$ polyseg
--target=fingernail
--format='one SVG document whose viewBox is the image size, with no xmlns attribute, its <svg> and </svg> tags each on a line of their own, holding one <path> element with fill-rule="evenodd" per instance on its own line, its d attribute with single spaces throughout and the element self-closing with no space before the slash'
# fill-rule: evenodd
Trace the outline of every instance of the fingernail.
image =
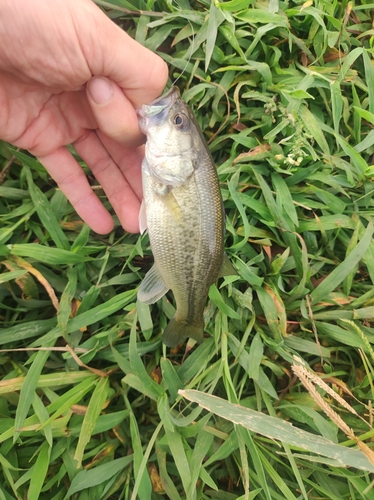
<svg viewBox="0 0 374 500">
<path fill-rule="evenodd" d="M 113 88 L 111 83 L 108 79 L 101 77 L 93 77 L 87 84 L 87 89 L 93 101 L 97 104 L 106 104 L 111 98 L 113 94 Z"/>
</svg>

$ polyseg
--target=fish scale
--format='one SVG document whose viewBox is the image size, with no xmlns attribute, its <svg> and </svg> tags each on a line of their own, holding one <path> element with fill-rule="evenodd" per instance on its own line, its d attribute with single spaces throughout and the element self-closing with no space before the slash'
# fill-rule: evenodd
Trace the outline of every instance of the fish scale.
<svg viewBox="0 0 374 500">
<path fill-rule="evenodd" d="M 146 153 L 142 168 L 143 190 L 146 223 L 155 264 L 144 279 L 138 293 L 138 300 L 148 303 L 154 302 L 171 288 L 176 302 L 176 313 L 164 331 L 163 340 L 169 346 L 178 344 L 188 336 L 202 342 L 204 330 L 203 313 L 210 285 L 216 281 L 219 275 L 236 273 L 233 268 L 222 269 L 224 261 L 224 213 L 216 168 L 200 129 L 192 112 L 179 96 L 179 91 L 173 88 L 165 95 L 139 111 L 141 129 L 147 134 Z"/>
</svg>

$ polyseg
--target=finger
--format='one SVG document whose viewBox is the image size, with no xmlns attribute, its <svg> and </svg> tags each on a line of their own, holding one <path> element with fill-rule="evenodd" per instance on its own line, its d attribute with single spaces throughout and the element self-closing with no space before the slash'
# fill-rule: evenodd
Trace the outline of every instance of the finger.
<svg viewBox="0 0 374 500">
<path fill-rule="evenodd" d="M 167 82 L 168 70 L 166 63 L 157 55 L 134 40 L 128 34 L 115 24 L 96 6 L 92 3 L 90 9 L 95 18 L 95 25 L 100 27 L 100 36 L 95 44 L 82 44 L 82 49 L 91 72 L 94 75 L 103 75 L 116 82 L 124 92 L 133 105 L 137 107 L 145 103 L 149 103 L 161 94 Z M 92 39 L 92 24 L 85 22 L 81 27 L 80 36 L 84 41 L 86 36 L 88 40 Z"/>
<path fill-rule="evenodd" d="M 87 98 L 100 130 L 109 137 L 123 144 L 127 147 L 136 147 L 143 143 L 145 139 L 139 128 L 137 116 L 134 108 L 132 104 L 117 84 L 103 77 L 93 77 L 87 84 Z"/>
<path fill-rule="evenodd" d="M 97 135 L 104 146 L 127 180 L 129 184 L 140 201 L 143 197 L 142 186 L 141 164 L 144 157 L 144 146 L 141 146 L 135 149 L 128 149 L 114 140 L 104 134 L 100 131 L 96 131 Z"/>
<path fill-rule="evenodd" d="M 113 220 L 110 214 L 105 208 L 90 186 L 81 166 L 76 161 L 71 154 L 65 147 L 61 147 L 51 154 L 39 157 L 40 161 L 72 204 L 80 217 L 96 232 L 100 234 L 105 234 L 109 232 L 113 229 Z"/>
<path fill-rule="evenodd" d="M 125 230 L 129 232 L 139 232 L 139 224 L 138 220 L 140 207 L 140 201 L 137 195 L 134 191 L 121 170 L 101 142 L 95 132 L 91 131 L 86 134 L 83 138 L 73 144 L 76 151 L 85 162 L 101 185 L 107 195 Z M 129 159 L 130 163 L 135 161 L 134 157 L 131 157 L 131 152 L 129 152 Z"/>
</svg>

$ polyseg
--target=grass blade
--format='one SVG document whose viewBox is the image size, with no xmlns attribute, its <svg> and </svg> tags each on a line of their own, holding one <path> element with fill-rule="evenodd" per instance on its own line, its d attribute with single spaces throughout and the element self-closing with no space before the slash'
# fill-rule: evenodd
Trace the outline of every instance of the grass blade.
<svg viewBox="0 0 374 500">
<path fill-rule="evenodd" d="M 372 236 L 374 231 L 374 227 L 371 222 L 367 227 L 360 241 L 343 262 L 338 265 L 318 286 L 310 295 L 314 303 L 318 302 L 327 297 L 330 292 L 337 288 L 364 256 L 372 240 Z"/>
<path fill-rule="evenodd" d="M 81 431 L 75 453 L 74 458 L 77 462 L 77 469 L 82 466 L 83 455 L 87 444 L 90 440 L 92 433 L 103 407 L 108 394 L 109 386 L 108 378 L 102 376 L 99 380 L 94 390 L 89 402 L 82 425 Z"/>
<path fill-rule="evenodd" d="M 342 467 L 353 467 L 363 470 L 374 472 L 374 465 L 370 463 L 366 457 L 361 451 L 347 448 L 341 445 L 337 445 L 326 439 L 296 428 L 288 422 L 228 402 L 218 397 L 192 390 L 183 390 L 178 393 L 189 400 L 198 404 L 207 410 L 257 433 L 266 436 L 271 439 L 276 439 L 286 443 L 294 447 L 304 449 L 337 460 Z"/>
<path fill-rule="evenodd" d="M 39 500 L 41 491 L 48 470 L 51 452 L 51 448 L 47 442 L 44 442 L 41 447 L 33 470 L 30 482 L 30 485 L 28 493 L 28 500 Z"/>
</svg>

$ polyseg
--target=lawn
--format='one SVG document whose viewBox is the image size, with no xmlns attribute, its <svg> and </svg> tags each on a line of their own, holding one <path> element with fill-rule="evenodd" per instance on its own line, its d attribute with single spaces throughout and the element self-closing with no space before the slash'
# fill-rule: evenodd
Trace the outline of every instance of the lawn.
<svg viewBox="0 0 374 500">
<path fill-rule="evenodd" d="M 373 407 L 374 385 L 374 182 L 374 54 L 373 3 L 330 0 L 301 1 L 203 0 L 114 0 L 97 2 L 106 14 L 142 44 L 161 55 L 170 67 L 169 87 L 176 79 L 183 98 L 193 109 L 217 165 L 226 214 L 226 251 L 239 274 L 219 280 L 210 290 L 205 312 L 206 336 L 201 346 L 190 341 L 170 350 L 161 343 L 162 332 L 175 311 L 172 293 L 150 307 L 135 301 L 139 284 L 153 261 L 147 235 L 126 234 L 117 221 L 113 233 L 100 237 L 85 226 L 37 160 L 27 153 L 0 142 L 0 500 L 23 499 L 223 500 L 374 499 Z M 100 187 L 83 164 L 102 201 L 111 210 Z"/>
</svg>

